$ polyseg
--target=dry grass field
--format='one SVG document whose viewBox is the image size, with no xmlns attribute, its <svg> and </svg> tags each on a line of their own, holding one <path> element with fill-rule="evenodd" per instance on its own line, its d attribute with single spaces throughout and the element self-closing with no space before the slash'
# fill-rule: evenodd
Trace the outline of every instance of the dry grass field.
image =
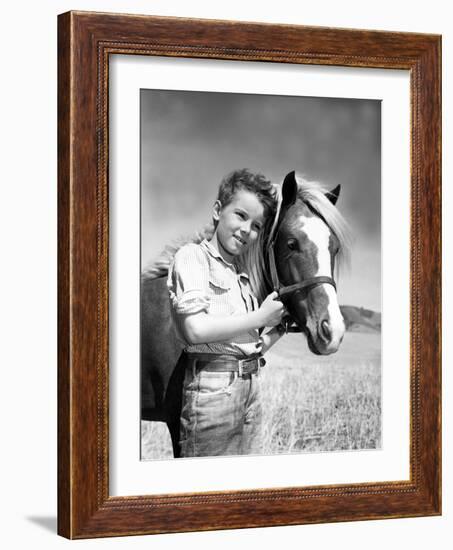
<svg viewBox="0 0 453 550">
<path fill-rule="evenodd" d="M 287 334 L 266 354 L 267 364 L 263 369 L 261 378 L 265 416 L 262 454 L 302 452 L 319 452 L 341 450 L 374 449 L 381 447 L 381 333 L 347 332 L 339 351 L 331 356 L 316 356 L 309 351 L 304 337 L 299 334 Z M 165 425 L 158 423 L 142 422 L 142 459 L 172 459 L 170 439 Z"/>
</svg>

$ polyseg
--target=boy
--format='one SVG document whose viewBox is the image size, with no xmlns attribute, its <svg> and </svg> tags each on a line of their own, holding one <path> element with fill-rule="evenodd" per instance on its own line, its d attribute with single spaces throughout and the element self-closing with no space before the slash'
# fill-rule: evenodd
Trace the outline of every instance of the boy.
<svg viewBox="0 0 453 550">
<path fill-rule="evenodd" d="M 275 201 L 272 184 L 263 176 L 244 169 L 232 172 L 222 182 L 213 209 L 214 233 L 211 240 L 183 246 L 176 254 L 168 277 L 168 285 L 173 315 L 178 332 L 185 344 L 183 359 L 185 364 L 180 437 L 181 457 L 259 453 L 262 412 L 258 375 L 263 362 L 262 353 L 275 343 L 281 335 L 281 331 L 276 328 L 261 337 L 259 329 L 266 326 L 278 327 L 285 311 L 275 292 L 270 294 L 260 306 L 252 290 L 248 274 L 240 268 L 241 260 L 262 231 L 267 220 L 275 212 Z"/>
</svg>

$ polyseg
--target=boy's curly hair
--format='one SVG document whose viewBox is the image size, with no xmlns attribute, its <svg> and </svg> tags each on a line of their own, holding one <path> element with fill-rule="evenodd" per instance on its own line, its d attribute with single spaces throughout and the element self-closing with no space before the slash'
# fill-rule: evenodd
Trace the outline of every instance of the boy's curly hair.
<svg viewBox="0 0 453 550">
<path fill-rule="evenodd" d="M 263 174 L 251 172 L 249 169 L 244 168 L 233 171 L 224 177 L 220 185 L 217 198 L 221 203 L 223 207 L 227 206 L 233 199 L 234 195 L 241 190 L 245 190 L 254 193 L 264 208 L 264 213 L 266 219 L 275 212 L 277 202 L 273 185 Z"/>
</svg>

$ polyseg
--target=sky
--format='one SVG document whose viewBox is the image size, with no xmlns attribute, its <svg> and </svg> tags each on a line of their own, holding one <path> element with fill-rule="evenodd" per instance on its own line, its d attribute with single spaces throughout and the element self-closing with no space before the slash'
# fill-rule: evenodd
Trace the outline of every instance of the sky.
<svg viewBox="0 0 453 550">
<path fill-rule="evenodd" d="M 381 102 L 374 100 L 281 96 L 186 91 L 141 90 L 141 150 L 142 266 L 156 257 L 166 244 L 183 235 L 189 235 L 209 222 L 219 183 L 226 174 L 237 168 L 245 168 L 262 173 L 274 182 L 281 183 L 288 172 L 295 170 L 309 179 L 321 182 L 329 189 L 341 184 L 342 188 L 337 207 L 350 225 L 353 241 L 351 269 L 342 273 L 338 281 L 339 303 L 346 305 L 355 305 L 381 312 Z"/>
</svg>

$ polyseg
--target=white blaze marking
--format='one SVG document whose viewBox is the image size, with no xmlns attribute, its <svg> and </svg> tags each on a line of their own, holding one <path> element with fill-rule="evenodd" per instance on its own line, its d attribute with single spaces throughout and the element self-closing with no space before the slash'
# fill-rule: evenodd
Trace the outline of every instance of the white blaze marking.
<svg viewBox="0 0 453 550">
<path fill-rule="evenodd" d="M 309 218 L 301 217 L 301 224 L 308 239 L 316 245 L 317 249 L 317 256 L 318 270 L 315 276 L 332 276 L 331 267 L 331 260 L 329 248 L 329 244 L 330 230 L 323 220 L 317 217 L 311 217 Z M 328 297 L 328 306 L 327 311 L 330 325 L 332 332 L 332 345 L 338 345 L 338 341 L 344 333 L 344 321 L 338 303 L 336 291 L 331 284 L 326 283 L 322 285 Z"/>
</svg>

